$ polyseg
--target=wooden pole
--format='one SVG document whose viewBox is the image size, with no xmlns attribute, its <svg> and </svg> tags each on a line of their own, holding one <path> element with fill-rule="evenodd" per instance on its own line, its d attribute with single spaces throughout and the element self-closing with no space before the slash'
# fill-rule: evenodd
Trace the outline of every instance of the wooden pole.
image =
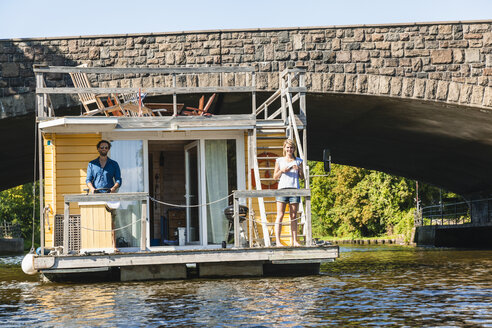
<svg viewBox="0 0 492 328">
<path fill-rule="evenodd" d="M 38 141 L 37 139 L 38 145 L 38 157 L 39 179 L 39 200 L 40 222 L 40 238 L 41 254 L 45 255 L 44 254 L 45 240 L 45 222 L 44 199 L 44 189 L 43 154 L 43 140 L 41 130 L 37 127 Z"/>
<path fill-rule="evenodd" d="M 140 249 L 141 251 L 145 251 L 147 249 L 146 244 L 147 246 L 147 236 L 146 232 L 147 222 L 147 200 L 142 200 L 141 211 L 142 211 L 141 216 L 141 242 Z"/>
<path fill-rule="evenodd" d="M 177 96 L 175 91 L 173 94 L 173 115 L 175 118 L 178 114 L 177 111 Z M 173 88 L 176 88 L 176 75 L 174 74 L 172 74 L 172 80 Z"/>
<path fill-rule="evenodd" d="M 250 129 L 248 132 L 248 139 L 247 137 L 248 142 L 247 149 L 248 153 L 247 154 L 248 158 L 247 173 L 247 189 L 250 190 L 252 189 L 252 185 L 251 181 L 252 177 L 251 173 L 252 163 L 252 148 L 251 150 L 252 144 L 251 140 L 252 136 L 252 132 Z M 253 248 L 253 223 L 251 219 L 256 219 L 251 215 L 249 215 L 250 219 L 248 224 L 249 228 L 249 246 Z M 249 213 L 251 213 L 252 209 L 252 198 L 248 198 L 248 205 Z"/>
<path fill-rule="evenodd" d="M 64 202 L 64 207 L 63 234 L 63 254 L 68 254 L 69 250 L 69 226 L 70 206 L 70 202 Z"/>
<path fill-rule="evenodd" d="M 240 240 L 239 221 L 239 205 L 238 198 L 234 197 L 233 199 L 234 213 L 234 246 L 237 248 L 241 247 L 240 246 Z"/>
</svg>

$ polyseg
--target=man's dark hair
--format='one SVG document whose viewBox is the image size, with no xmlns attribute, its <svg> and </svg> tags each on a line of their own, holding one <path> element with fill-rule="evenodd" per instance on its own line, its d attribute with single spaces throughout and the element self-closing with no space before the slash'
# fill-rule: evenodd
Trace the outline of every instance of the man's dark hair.
<svg viewBox="0 0 492 328">
<path fill-rule="evenodd" d="M 105 140 L 102 140 L 98 142 L 96 147 L 97 147 L 98 150 L 100 146 L 100 145 L 104 143 L 106 143 L 108 145 L 108 149 L 112 148 L 111 147 L 111 143 L 109 141 Z"/>
</svg>

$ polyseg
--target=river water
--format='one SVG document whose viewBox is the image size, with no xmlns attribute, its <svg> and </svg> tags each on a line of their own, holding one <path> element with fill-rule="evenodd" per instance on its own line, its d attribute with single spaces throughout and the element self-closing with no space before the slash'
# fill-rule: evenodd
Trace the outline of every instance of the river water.
<svg viewBox="0 0 492 328">
<path fill-rule="evenodd" d="M 321 275 L 308 277 L 194 280 L 91 284 L 64 284 L 40 283 L 37 278 L 24 275 L 20 268 L 21 257 L 0 257 L 0 326 L 66 327 L 146 327 L 228 327 L 233 326 L 250 327 L 405 326 L 410 327 L 435 326 L 458 327 L 492 327 L 492 251 L 481 251 L 417 248 L 401 246 L 341 246 L 341 256 L 336 262 L 323 265 Z"/>
</svg>

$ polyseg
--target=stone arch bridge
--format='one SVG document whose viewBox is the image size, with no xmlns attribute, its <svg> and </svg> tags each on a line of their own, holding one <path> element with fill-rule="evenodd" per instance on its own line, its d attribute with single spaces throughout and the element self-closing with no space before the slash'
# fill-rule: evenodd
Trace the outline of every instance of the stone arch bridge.
<svg viewBox="0 0 492 328">
<path fill-rule="evenodd" d="M 57 66 L 86 64 L 97 67 L 182 66 L 219 66 L 250 65 L 256 67 L 257 85 L 260 91 L 259 102 L 278 87 L 278 75 L 285 67 L 306 66 L 307 102 L 309 129 L 309 154 L 311 159 L 320 160 L 322 148 L 331 148 L 334 162 L 374 169 L 431 183 L 469 197 L 482 197 L 492 192 L 492 61 L 492 21 L 453 22 L 297 28 L 199 31 L 167 33 L 0 40 L 0 134 L 3 140 L 0 161 L 0 190 L 32 180 L 34 145 L 34 76 L 32 70 L 34 64 Z M 154 86 L 167 82 L 154 78 L 128 76 L 115 82 L 103 76 L 93 85 L 107 86 L 117 82 L 120 86 Z M 63 96 L 53 100 L 56 110 L 62 115 L 78 104 L 75 99 Z M 241 109 L 241 95 L 228 95 L 223 98 L 219 107 Z M 62 76 L 54 76 L 47 82 L 48 86 L 64 86 L 72 83 Z M 198 83 L 207 83 L 206 78 Z"/>
</svg>

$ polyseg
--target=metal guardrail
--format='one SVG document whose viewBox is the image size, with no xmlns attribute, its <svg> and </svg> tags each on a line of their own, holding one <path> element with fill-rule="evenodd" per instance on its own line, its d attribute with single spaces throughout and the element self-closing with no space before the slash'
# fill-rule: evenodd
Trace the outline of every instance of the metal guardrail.
<svg viewBox="0 0 492 328">
<path fill-rule="evenodd" d="M 3 223 L 0 223 L 0 238 L 20 238 L 21 236 L 21 229 L 19 224 L 12 224 L 11 222 L 3 221 Z"/>
<path fill-rule="evenodd" d="M 415 212 L 415 226 L 440 225 L 454 225 L 470 223 L 472 222 L 473 208 L 478 205 L 482 207 L 482 211 L 481 215 L 485 215 L 483 211 L 486 211 L 487 221 L 492 222 L 492 198 L 487 199 L 475 200 L 450 203 L 443 203 L 422 207 Z"/>
</svg>

